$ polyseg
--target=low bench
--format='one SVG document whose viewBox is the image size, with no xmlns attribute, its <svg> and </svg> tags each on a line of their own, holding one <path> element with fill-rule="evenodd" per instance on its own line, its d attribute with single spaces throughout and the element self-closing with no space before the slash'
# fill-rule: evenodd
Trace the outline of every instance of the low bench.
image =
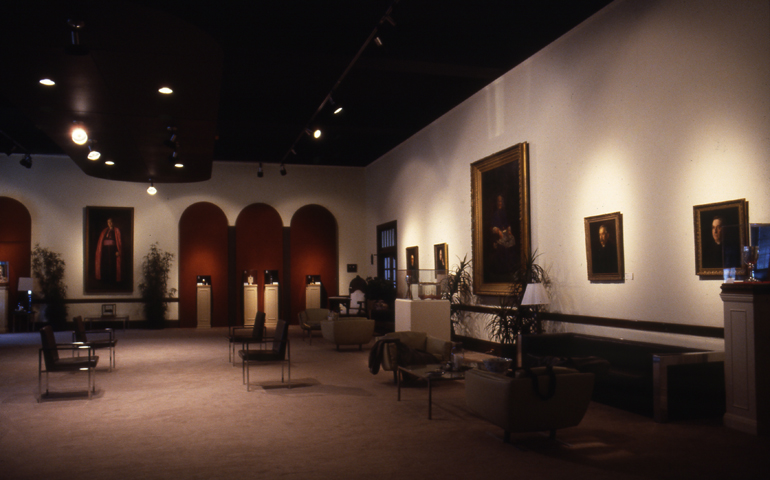
<svg viewBox="0 0 770 480">
<path fill-rule="evenodd" d="M 571 333 L 519 335 L 518 361 L 520 366 L 531 367 L 547 363 L 570 366 L 579 370 L 595 373 L 596 379 L 593 400 L 640 414 L 654 417 L 656 421 L 667 421 L 670 415 L 678 417 L 701 417 L 724 413 L 724 352 L 707 352 L 691 348 Z"/>
</svg>

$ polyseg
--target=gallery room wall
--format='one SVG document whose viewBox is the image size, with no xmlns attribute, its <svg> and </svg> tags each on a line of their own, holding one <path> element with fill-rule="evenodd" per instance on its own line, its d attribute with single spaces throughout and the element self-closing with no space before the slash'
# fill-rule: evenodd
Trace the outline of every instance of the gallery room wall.
<svg viewBox="0 0 770 480">
<path fill-rule="evenodd" d="M 72 304 L 69 308 L 69 316 L 99 314 L 99 295 L 85 295 L 83 288 L 83 211 L 86 206 L 134 207 L 134 292 L 127 297 L 137 298 L 142 261 L 152 243 L 157 241 L 161 248 L 174 254 L 175 258 L 171 273 L 170 286 L 178 289 L 179 220 L 187 207 L 198 202 L 211 202 L 223 210 L 230 226 L 234 226 L 239 213 L 248 205 L 261 202 L 270 205 L 280 214 L 284 227 L 288 227 L 295 212 L 305 205 L 319 205 L 330 211 L 338 221 L 339 257 L 339 289 L 344 292 L 355 274 L 347 272 L 346 264 L 358 264 L 360 269 L 369 260 L 360 219 L 365 217 L 363 169 L 287 165 L 288 175 L 280 176 L 277 165 L 264 164 L 265 176 L 259 179 L 256 174 L 257 165 L 246 165 L 233 162 L 215 162 L 211 181 L 186 184 L 157 184 L 158 192 L 154 197 L 146 193 L 147 184 L 109 181 L 86 176 L 69 158 L 53 156 L 34 156 L 31 170 L 20 166 L 18 155 L 8 157 L 4 155 L 0 159 L 0 195 L 18 200 L 29 210 L 32 220 L 32 245 L 39 244 L 61 253 L 66 263 L 66 279 L 69 299 L 92 299 L 95 304 Z M 141 304 L 118 304 L 119 314 L 127 313 L 133 318 L 142 318 Z M 176 319 L 178 314 L 177 304 L 170 304 L 168 319 Z"/>
<path fill-rule="evenodd" d="M 770 222 L 770 115 L 770 1 L 647 1 L 619 0 L 508 73 L 367 168 L 369 231 L 382 222 L 398 220 L 399 265 L 404 265 L 404 248 L 419 245 L 421 267 L 433 266 L 432 245 L 447 241 L 452 265 L 471 251 L 470 163 L 521 142 L 529 142 L 532 244 L 555 282 L 551 310 L 567 314 L 722 327 L 721 281 L 695 276 L 693 206 L 743 198 L 749 201 L 750 222 Z M 626 273 L 633 273 L 633 280 L 617 283 L 592 283 L 587 280 L 584 217 L 620 211 L 623 216 Z M 614 336 L 719 347 L 721 341 L 571 325 L 570 329 Z M 482 318 L 477 320 L 468 333 L 478 338 L 488 338 Z M 367 237 L 371 250 L 375 248 L 374 239 Z"/>
</svg>

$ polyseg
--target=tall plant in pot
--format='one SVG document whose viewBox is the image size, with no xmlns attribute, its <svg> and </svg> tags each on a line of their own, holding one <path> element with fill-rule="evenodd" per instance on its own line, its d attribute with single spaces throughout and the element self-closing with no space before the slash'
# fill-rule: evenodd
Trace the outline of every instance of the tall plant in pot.
<svg viewBox="0 0 770 480">
<path fill-rule="evenodd" d="M 462 310 L 458 307 L 462 305 L 468 305 L 473 303 L 471 262 L 466 255 L 458 264 L 453 267 L 441 281 L 441 289 L 443 298 L 450 301 L 450 309 L 451 307 L 450 319 L 452 331 L 456 333 L 456 327 L 462 324 L 469 315 L 467 311 Z"/>
<path fill-rule="evenodd" d="M 514 358 L 516 354 L 516 342 L 519 334 L 542 333 L 542 323 L 538 314 L 543 310 L 544 305 L 522 305 L 526 285 L 533 283 L 541 283 L 548 290 L 552 284 L 546 270 L 536 262 L 540 254 L 533 252 L 522 266 L 512 274 L 512 286 L 508 293 L 500 298 L 499 306 L 495 307 L 492 319 L 488 325 L 490 336 L 493 340 L 500 342 L 502 355 L 509 358 Z"/>
<path fill-rule="evenodd" d="M 169 274 L 174 256 L 172 253 L 163 251 L 156 242 L 151 245 L 148 253 L 144 258 L 142 266 L 142 282 L 138 285 L 143 305 L 143 312 L 146 320 L 151 328 L 163 328 L 165 322 L 168 306 L 165 299 L 177 293 L 175 288 L 168 289 Z"/>
<path fill-rule="evenodd" d="M 65 263 L 60 254 L 36 244 L 32 252 L 32 266 L 33 274 L 38 282 L 42 296 L 42 300 L 45 305 L 45 317 L 54 330 L 62 330 L 66 327 L 67 307 L 65 303 L 66 295 L 66 287 L 64 283 Z"/>
</svg>

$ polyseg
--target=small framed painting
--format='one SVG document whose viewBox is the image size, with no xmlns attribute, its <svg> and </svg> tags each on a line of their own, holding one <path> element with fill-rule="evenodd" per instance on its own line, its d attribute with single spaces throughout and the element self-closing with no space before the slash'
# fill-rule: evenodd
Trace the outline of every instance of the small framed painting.
<svg viewBox="0 0 770 480">
<path fill-rule="evenodd" d="M 695 250 L 695 274 L 701 276 L 716 276 L 723 278 L 724 268 L 742 268 L 741 255 L 742 247 L 748 244 L 748 202 L 744 199 L 701 205 L 693 206 L 694 222 Z"/>
<path fill-rule="evenodd" d="M 623 245 L 622 216 L 620 212 L 584 218 L 586 245 L 588 280 L 593 281 L 620 281 L 624 279 L 624 256 Z"/>
<path fill-rule="evenodd" d="M 442 274 L 446 274 L 448 267 L 448 245 L 444 243 L 434 245 L 434 268 L 436 272 L 436 275 Z"/>
</svg>

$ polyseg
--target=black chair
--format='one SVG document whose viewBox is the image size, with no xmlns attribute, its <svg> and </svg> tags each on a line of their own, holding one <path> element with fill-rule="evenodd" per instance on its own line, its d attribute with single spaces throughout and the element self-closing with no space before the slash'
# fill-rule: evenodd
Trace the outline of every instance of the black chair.
<svg viewBox="0 0 770 480">
<path fill-rule="evenodd" d="M 113 329 L 109 328 L 102 329 L 86 330 L 82 316 L 77 316 L 73 318 L 74 326 L 73 343 L 78 343 L 89 346 L 95 350 L 107 348 L 109 353 L 109 372 L 115 368 L 116 362 L 115 349 L 117 342 Z M 87 335 L 107 335 L 107 338 L 89 339 Z"/>
<path fill-rule="evenodd" d="M 67 372 L 88 371 L 88 398 L 92 399 L 92 394 L 95 390 L 95 370 L 99 357 L 94 355 L 94 350 L 91 346 L 80 344 L 57 344 L 52 327 L 50 326 L 44 326 L 40 331 L 42 346 L 39 351 L 39 394 L 38 403 L 42 400 L 43 395 L 42 390 L 42 373 L 45 371 L 46 377 L 46 384 L 45 395 L 49 394 L 49 372 Z M 59 350 L 87 350 L 89 356 L 85 357 L 59 357 Z M 45 370 L 42 368 L 45 363 Z"/>
<path fill-rule="evenodd" d="M 255 350 L 250 350 L 248 342 L 245 349 L 239 351 L 239 355 L 243 362 L 242 366 L 243 370 L 243 380 L 247 387 L 247 391 L 250 391 L 250 364 L 255 363 L 280 362 L 282 367 L 282 375 L 281 382 L 284 383 L 284 365 L 287 365 L 288 375 L 288 385 L 291 389 L 290 354 L 290 347 L 288 335 L 288 323 L 284 320 L 279 320 L 276 326 L 275 334 L 271 349 Z"/>
<path fill-rule="evenodd" d="M 229 344 L 229 361 L 235 365 L 235 347 L 239 342 L 243 346 L 252 343 L 263 343 L 266 339 L 266 329 L 265 325 L 266 319 L 266 314 L 258 310 L 253 326 L 236 326 L 230 327 L 228 334 Z"/>
</svg>

